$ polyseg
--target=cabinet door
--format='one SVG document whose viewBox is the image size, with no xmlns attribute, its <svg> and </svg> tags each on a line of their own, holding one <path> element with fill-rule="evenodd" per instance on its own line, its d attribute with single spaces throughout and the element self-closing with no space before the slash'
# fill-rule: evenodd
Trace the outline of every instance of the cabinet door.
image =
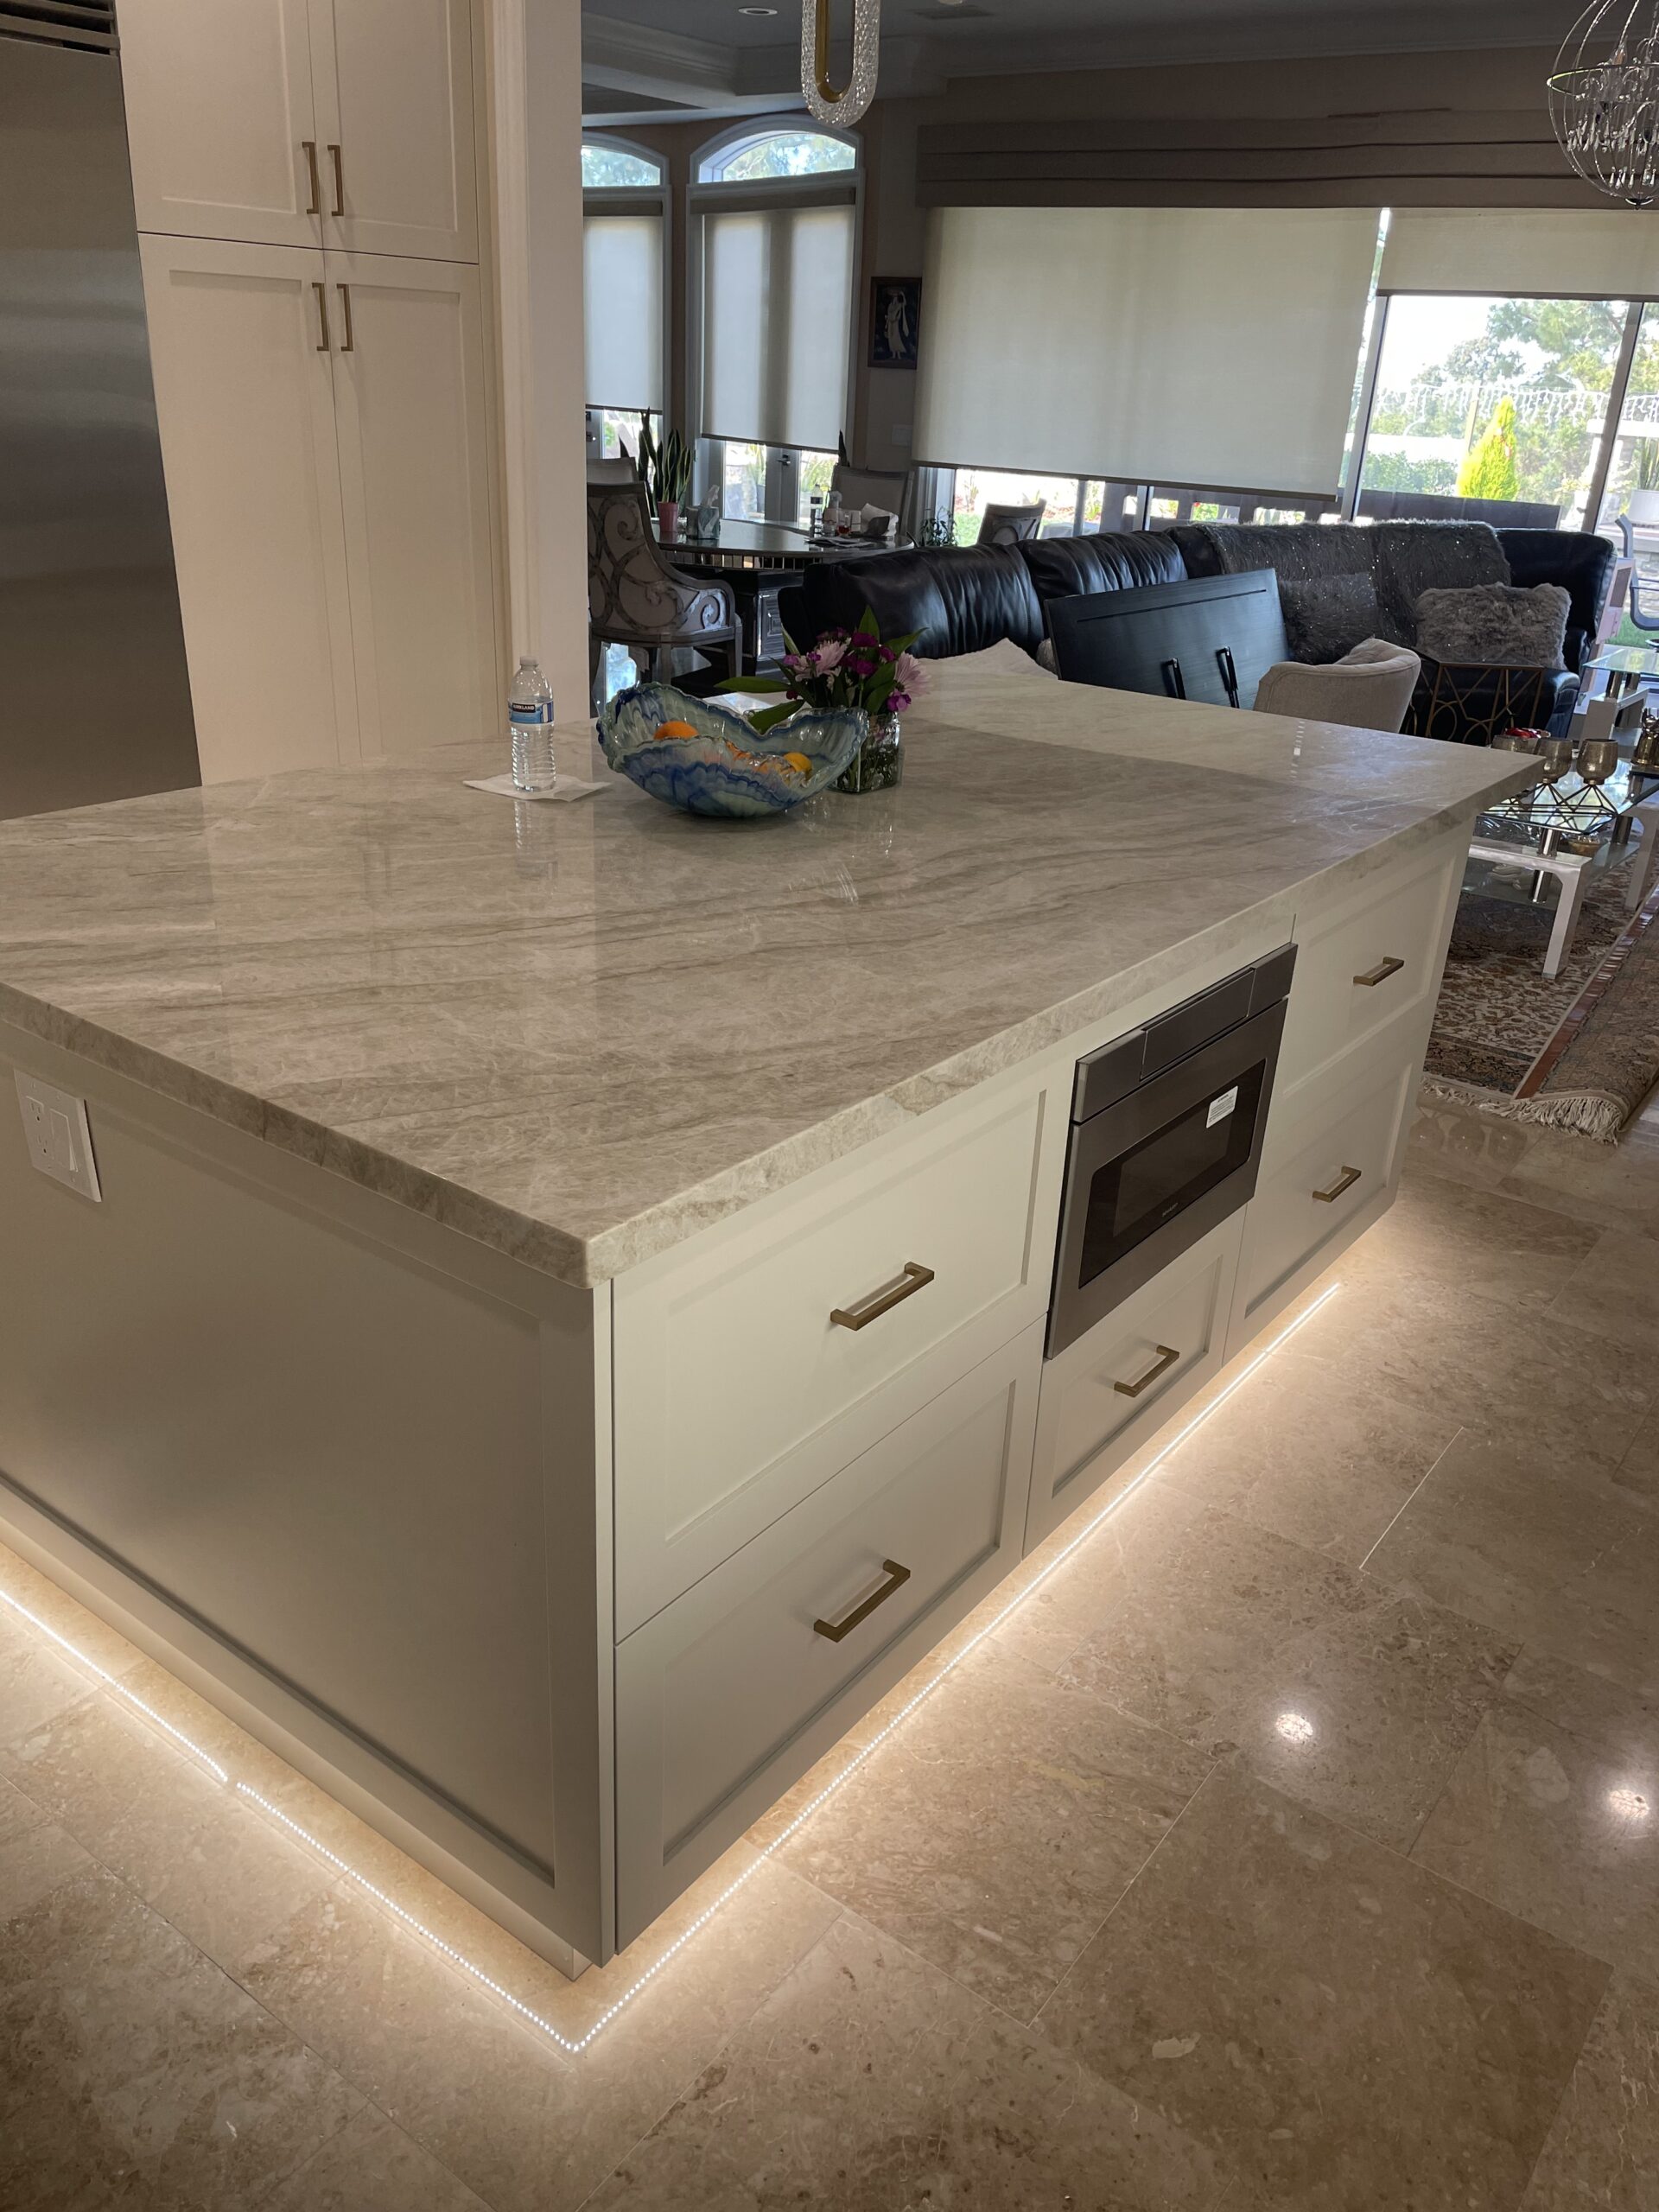
<svg viewBox="0 0 1659 2212">
<path fill-rule="evenodd" d="M 333 362 L 348 553 L 353 632 L 363 756 L 393 756 L 487 736 L 498 715 L 484 359 L 479 273 L 466 265 L 328 252 L 325 257 L 338 349 Z"/>
<path fill-rule="evenodd" d="M 204 782 L 338 764 L 356 753 L 347 582 L 329 354 L 323 346 L 324 259 L 321 251 L 153 238 L 143 241 L 143 273 L 162 452 Z"/>
<path fill-rule="evenodd" d="M 467 262 L 479 257 L 474 143 L 473 24 L 469 0 L 310 0 L 316 65 L 315 75 L 323 162 L 324 243 L 354 251 Z"/>
<path fill-rule="evenodd" d="M 314 113 L 312 38 L 304 0 L 125 0 L 120 12 L 124 79 L 138 228 L 147 232 L 294 245 L 320 245 L 323 171 L 324 149 Z"/>
</svg>

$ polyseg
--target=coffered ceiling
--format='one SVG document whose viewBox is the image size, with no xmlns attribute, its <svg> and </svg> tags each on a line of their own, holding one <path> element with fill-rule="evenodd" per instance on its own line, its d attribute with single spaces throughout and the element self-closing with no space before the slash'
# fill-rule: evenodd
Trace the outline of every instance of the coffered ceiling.
<svg viewBox="0 0 1659 2212">
<path fill-rule="evenodd" d="M 1502 45 L 1553 45 L 1566 35 L 1579 0 L 883 0 L 883 93 L 936 92 L 952 77 L 1007 74 L 1179 60 L 1218 60 Z M 797 57 L 800 0 L 779 0 L 765 9 L 748 0 L 588 0 L 583 14 L 585 105 L 591 118 L 677 107 L 732 114 L 798 101 Z M 833 22 L 844 32 L 851 0 L 831 0 Z"/>
</svg>

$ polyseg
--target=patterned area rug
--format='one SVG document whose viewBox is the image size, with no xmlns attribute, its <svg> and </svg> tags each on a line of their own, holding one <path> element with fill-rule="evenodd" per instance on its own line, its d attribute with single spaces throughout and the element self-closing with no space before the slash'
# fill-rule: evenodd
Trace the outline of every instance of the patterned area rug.
<svg viewBox="0 0 1659 2212">
<path fill-rule="evenodd" d="M 1659 1077 L 1659 888 L 1634 918 L 1625 912 L 1626 872 L 1623 868 L 1600 875 L 1586 899 L 1573 953 L 1554 982 L 1542 976 L 1541 963 L 1554 910 L 1465 891 L 1459 905 L 1426 1065 L 1425 1092 L 1474 1103 L 1497 1114 L 1581 1132 L 1612 1142 Z"/>
</svg>

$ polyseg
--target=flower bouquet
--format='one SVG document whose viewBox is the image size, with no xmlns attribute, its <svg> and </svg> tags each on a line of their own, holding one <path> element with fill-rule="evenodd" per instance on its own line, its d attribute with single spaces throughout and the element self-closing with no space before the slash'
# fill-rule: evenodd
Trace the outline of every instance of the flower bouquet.
<svg viewBox="0 0 1659 2212">
<path fill-rule="evenodd" d="M 722 687 L 723 690 L 785 695 L 781 701 L 751 715 L 755 732 L 765 733 L 803 712 L 821 715 L 852 710 L 864 714 L 869 730 L 864 745 L 834 786 L 840 791 L 856 793 L 897 785 L 903 772 L 899 717 L 926 683 L 925 665 L 909 650 L 918 632 L 883 641 L 874 613 L 867 608 L 855 630 L 833 629 L 822 634 L 813 646 L 803 652 L 791 639 L 777 675 L 741 677 Z"/>
</svg>

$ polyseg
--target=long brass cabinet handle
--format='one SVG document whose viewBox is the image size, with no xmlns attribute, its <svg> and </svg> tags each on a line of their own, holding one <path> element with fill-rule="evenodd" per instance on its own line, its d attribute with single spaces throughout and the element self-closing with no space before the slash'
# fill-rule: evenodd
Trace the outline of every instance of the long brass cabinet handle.
<svg viewBox="0 0 1659 2212">
<path fill-rule="evenodd" d="M 1355 985 L 1366 988 L 1375 988 L 1405 968 L 1406 963 L 1403 959 L 1390 956 L 1382 959 L 1373 969 L 1355 976 L 1352 979 Z"/>
<path fill-rule="evenodd" d="M 326 301 L 326 286 L 321 283 L 313 283 L 312 288 L 316 296 L 321 337 L 315 350 L 327 353 L 332 349 Z"/>
<path fill-rule="evenodd" d="M 1357 1166 L 1344 1166 L 1338 1179 L 1327 1188 L 1313 1190 L 1311 1196 L 1320 1203 L 1332 1204 L 1361 1179 L 1363 1171 Z"/>
<path fill-rule="evenodd" d="M 310 201 L 304 212 L 314 216 L 321 213 L 321 194 L 316 142 L 306 139 L 302 143 L 308 166 L 310 190 Z"/>
<path fill-rule="evenodd" d="M 935 1271 L 914 1262 L 906 1262 L 900 1276 L 851 1307 L 833 1309 L 830 1318 L 833 1325 L 857 1332 L 863 1328 L 935 1281 Z"/>
<path fill-rule="evenodd" d="M 833 1623 L 819 1618 L 813 1622 L 814 1631 L 834 1643 L 841 1642 L 911 1579 L 912 1570 L 890 1559 L 881 1561 L 887 1581 L 839 1622 Z"/>
<path fill-rule="evenodd" d="M 339 287 L 341 301 L 344 327 L 344 332 L 340 350 L 343 353 L 355 352 L 354 335 L 350 284 L 342 283 Z"/>
<path fill-rule="evenodd" d="M 1140 1396 L 1181 1357 L 1179 1349 L 1160 1345 L 1156 1346 L 1156 1357 L 1153 1365 L 1135 1382 L 1115 1382 L 1114 1389 L 1116 1393 L 1135 1400 Z"/>
<path fill-rule="evenodd" d="M 343 185 L 342 149 L 339 143 L 329 143 L 327 149 L 333 166 L 334 194 L 334 203 L 332 212 L 336 219 L 345 214 Z"/>
</svg>

